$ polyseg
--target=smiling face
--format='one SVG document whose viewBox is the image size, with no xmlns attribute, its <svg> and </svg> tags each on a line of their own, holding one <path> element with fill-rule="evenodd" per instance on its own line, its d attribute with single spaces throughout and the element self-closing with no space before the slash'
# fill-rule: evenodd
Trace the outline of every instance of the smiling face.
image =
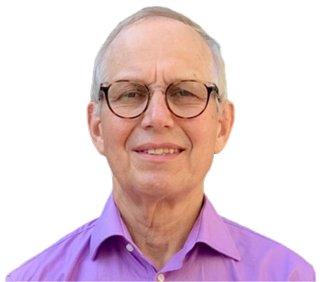
<svg viewBox="0 0 320 282">
<path fill-rule="evenodd" d="M 232 123 L 227 130 L 224 125 L 227 118 L 219 117 L 214 99 L 210 98 L 208 106 L 203 114 L 193 119 L 182 119 L 175 116 L 169 111 L 165 103 L 164 94 L 166 87 L 171 83 L 180 80 L 195 80 L 216 82 L 212 76 L 213 57 L 209 48 L 201 37 L 190 27 L 178 21 L 165 18 L 154 17 L 141 20 L 131 25 L 119 33 L 107 50 L 104 59 L 107 65 L 107 70 L 103 82 L 108 83 L 121 79 L 139 81 L 143 83 L 150 89 L 152 96 L 147 110 L 140 117 L 133 119 L 122 119 L 113 114 L 109 109 L 105 100 L 102 101 L 101 116 L 91 115 L 93 104 L 88 106 L 89 118 L 89 127 L 93 142 L 100 153 L 106 156 L 114 176 L 114 190 L 118 193 L 126 193 L 133 197 L 153 197 L 158 199 L 181 196 L 192 192 L 203 193 L 203 181 L 211 165 L 214 154 L 222 150 L 230 133 Z"/>
</svg>

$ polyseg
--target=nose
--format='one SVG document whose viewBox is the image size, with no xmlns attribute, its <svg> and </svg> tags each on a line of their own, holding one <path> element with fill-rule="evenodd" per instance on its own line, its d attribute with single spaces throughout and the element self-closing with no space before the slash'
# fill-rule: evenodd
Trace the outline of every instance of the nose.
<svg viewBox="0 0 320 282">
<path fill-rule="evenodd" d="M 147 109 L 143 115 L 143 118 L 141 124 L 143 128 L 152 128 L 157 129 L 168 128 L 172 128 L 174 124 L 174 121 L 172 113 L 169 110 L 166 103 L 165 98 L 163 94 L 163 91 L 159 90 L 155 90 L 157 91 L 154 91 L 150 99 L 149 104 Z"/>
</svg>

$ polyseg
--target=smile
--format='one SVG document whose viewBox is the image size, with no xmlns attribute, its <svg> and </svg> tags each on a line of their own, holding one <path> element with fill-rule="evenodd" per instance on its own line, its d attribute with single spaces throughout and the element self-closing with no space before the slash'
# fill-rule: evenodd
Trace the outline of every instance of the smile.
<svg viewBox="0 0 320 282">
<path fill-rule="evenodd" d="M 181 151 L 180 149 L 164 148 L 158 148 L 156 149 L 152 149 L 144 150 L 141 152 L 146 153 L 152 155 L 167 155 L 171 154 L 180 153 Z"/>
</svg>

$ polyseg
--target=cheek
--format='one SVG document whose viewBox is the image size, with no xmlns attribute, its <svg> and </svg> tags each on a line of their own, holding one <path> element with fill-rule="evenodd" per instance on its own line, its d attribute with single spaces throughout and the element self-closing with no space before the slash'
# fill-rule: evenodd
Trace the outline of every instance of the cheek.
<svg viewBox="0 0 320 282">
<path fill-rule="evenodd" d="M 208 158 L 212 158 L 214 152 L 215 142 L 215 132 L 213 128 L 201 126 L 197 132 L 197 134 L 194 138 L 194 140 L 193 144 L 195 152 L 199 153 L 200 157 L 205 159 Z"/>
<path fill-rule="evenodd" d="M 216 141 L 216 136 L 218 123 L 217 120 L 217 116 L 214 111 L 210 108 L 208 107 L 205 113 L 199 117 L 199 120 L 195 120 L 195 124 L 190 124 L 190 132 L 192 132 L 192 138 L 194 141 L 193 143 L 203 150 L 210 150 L 210 148 L 214 148 L 214 145 Z"/>
<path fill-rule="evenodd" d="M 103 119 L 102 126 L 102 132 L 104 143 L 105 154 L 109 162 L 113 158 L 117 158 L 125 153 L 126 142 L 132 130 L 130 123 L 126 123 L 126 121 L 119 118 L 108 115 L 108 116 Z"/>
<path fill-rule="evenodd" d="M 192 157 L 196 159 L 198 164 L 202 164 L 206 167 L 210 166 L 214 155 L 214 150 L 216 141 L 217 123 L 217 118 L 213 115 L 206 115 L 200 120 L 198 124 L 191 125 L 189 137 L 192 143 Z"/>
</svg>

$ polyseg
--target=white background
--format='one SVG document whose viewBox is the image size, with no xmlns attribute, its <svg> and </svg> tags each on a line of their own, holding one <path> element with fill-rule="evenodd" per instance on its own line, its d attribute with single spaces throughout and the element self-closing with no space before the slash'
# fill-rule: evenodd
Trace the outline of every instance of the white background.
<svg viewBox="0 0 320 282">
<path fill-rule="evenodd" d="M 86 124 L 86 106 L 88 102 L 94 58 L 103 41 L 118 22 L 145 6 L 163 5 L 183 13 L 198 23 L 221 44 L 226 66 L 229 97 L 236 106 L 236 119 L 229 143 L 223 152 L 217 156 L 206 180 L 205 191 L 220 214 L 286 245 L 309 261 L 319 273 L 320 268 L 319 251 L 319 192 L 320 184 L 319 176 L 320 140 L 319 126 L 320 88 L 319 84 L 320 52 L 319 34 L 320 26 L 318 1 L 148 1 L 0 1 L 0 78 L 0 114 L 1 132 L 0 145 L 1 229 L 1 249 L 0 276 L 4 277 L 9 272 L 68 233 L 100 215 L 111 188 L 111 176 L 105 159 L 98 154 L 91 143 Z"/>
</svg>

